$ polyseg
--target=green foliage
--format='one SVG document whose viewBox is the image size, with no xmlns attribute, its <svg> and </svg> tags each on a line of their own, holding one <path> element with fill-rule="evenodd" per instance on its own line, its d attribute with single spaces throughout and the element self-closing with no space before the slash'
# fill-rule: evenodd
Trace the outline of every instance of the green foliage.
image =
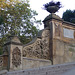
<svg viewBox="0 0 75 75">
<path fill-rule="evenodd" d="M 6 42 L 6 37 L 2 37 L 4 38 L 0 38 L 0 56 L 3 52 L 3 47 L 5 40 Z"/>
<path fill-rule="evenodd" d="M 72 10 L 66 10 L 63 14 L 62 19 L 64 19 L 64 21 L 69 21 L 67 22 L 75 23 L 75 10 L 71 11 Z"/>
<path fill-rule="evenodd" d="M 1 51 L 3 50 L 2 46 L 0 46 L 0 56 L 3 52 Z"/>
<path fill-rule="evenodd" d="M 25 44 L 31 41 L 34 36 L 35 38 L 36 34 L 37 36 L 38 30 L 34 25 L 35 23 L 36 25 L 39 24 L 37 25 L 41 24 L 41 20 L 36 20 L 35 16 L 38 15 L 36 11 L 32 10 L 31 9 L 29 3 L 29 1 L 27 0 L 24 2 L 14 3 L 16 4 L 12 5 L 10 4 L 9 6 L 5 7 L 4 8 L 0 10 L 1 14 L 0 12 L 0 23 L 3 25 L 4 29 L 4 37 L 6 38 L 8 36 L 12 35 L 16 35 L 20 37 L 21 42 Z M 1 47 L 0 49 L 2 50 L 2 47 L 3 44 L 5 40 L 3 41 L 2 42 L 3 37 L 1 40 L 2 44 L 0 47 Z M 3 24 L 1 23 L 3 20 Z"/>
<path fill-rule="evenodd" d="M 38 31 L 36 27 L 34 27 L 35 22 L 36 23 L 40 24 L 42 22 L 40 20 L 36 20 L 35 16 L 39 14 L 35 13 L 37 12 L 33 10 L 32 11 L 28 3 L 28 0 L 27 1 L 26 3 L 21 3 L 23 2 L 19 3 L 16 3 L 13 7 L 13 5 L 9 7 L 5 7 L 7 8 L 3 10 L 1 10 L 1 15 L 3 18 L 4 22 L 3 26 L 4 24 L 4 30 L 6 34 L 13 35 L 21 35 L 21 34 L 25 35 L 29 34 L 32 35 L 33 38 L 36 34 L 37 32 Z"/>
<path fill-rule="evenodd" d="M 28 34 L 32 34 L 32 36 L 34 36 L 33 29 L 34 31 L 37 30 L 34 26 L 34 23 L 38 22 L 39 24 L 41 21 L 40 22 L 35 19 L 35 16 L 39 14 L 36 13 L 36 11 L 30 9 L 30 8 L 29 4 L 25 3 L 18 3 L 12 7 L 10 6 L 11 7 L 7 8 L 7 10 L 2 10 L 2 14 L 1 14 L 4 19 L 4 26 L 5 30 L 4 28 L 5 32 L 6 33 L 7 33 L 11 35 L 26 34 L 24 35 Z"/>
<path fill-rule="evenodd" d="M 23 36 L 19 36 L 20 41 L 24 44 L 25 44 L 29 43 L 32 39 L 31 36 L 26 37 L 25 35 L 21 35 Z"/>
<path fill-rule="evenodd" d="M 0 26 L 3 22 L 3 18 L 4 17 L 0 16 Z"/>
</svg>

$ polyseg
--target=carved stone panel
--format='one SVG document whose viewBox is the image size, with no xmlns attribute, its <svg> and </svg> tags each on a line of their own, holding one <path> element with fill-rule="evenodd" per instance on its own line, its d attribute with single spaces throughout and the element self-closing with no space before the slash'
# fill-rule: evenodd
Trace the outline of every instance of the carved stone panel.
<svg viewBox="0 0 75 75">
<path fill-rule="evenodd" d="M 28 46 L 25 46 L 23 50 L 23 57 L 29 57 L 33 58 L 46 59 L 50 59 L 50 55 L 49 46 L 49 37 L 50 35 L 49 30 L 44 30 L 42 34 L 42 38 L 41 39 L 37 39 L 34 43 Z"/>
<path fill-rule="evenodd" d="M 21 63 L 21 52 L 19 48 L 17 46 L 14 50 L 13 48 L 12 57 L 12 62 L 15 67 L 18 67 Z"/>
<path fill-rule="evenodd" d="M 60 25 L 56 23 L 55 24 L 55 36 L 60 36 L 60 31 L 61 33 L 60 29 L 61 31 L 60 26 Z"/>
</svg>

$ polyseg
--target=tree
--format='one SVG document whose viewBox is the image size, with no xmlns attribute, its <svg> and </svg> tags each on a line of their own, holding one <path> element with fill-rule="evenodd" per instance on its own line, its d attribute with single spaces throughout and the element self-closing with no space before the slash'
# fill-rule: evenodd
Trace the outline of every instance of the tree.
<svg viewBox="0 0 75 75">
<path fill-rule="evenodd" d="M 19 1 L 17 0 L 0 0 L 0 32 L 1 30 L 0 34 L 1 34 L 5 31 L 3 29 L 3 25 L 4 19 L 3 14 L 6 14 L 1 11 L 7 10 L 11 5 L 12 8 L 12 5 L 16 4 L 14 3 L 19 3 Z M 0 35 L 0 37 L 1 37 L 1 36 Z"/>
<path fill-rule="evenodd" d="M 64 21 L 69 21 L 67 22 L 75 23 L 75 10 L 71 11 L 73 10 L 66 10 L 63 14 L 62 19 L 64 19 Z"/>
<path fill-rule="evenodd" d="M 6 37 L 2 37 L 4 38 L 0 38 L 0 56 L 3 52 L 3 49 L 4 41 L 6 41 Z"/>
<path fill-rule="evenodd" d="M 35 14 L 36 15 L 38 14 L 36 12 L 31 10 L 29 5 L 28 2 L 26 3 L 18 3 L 16 4 L 12 7 L 10 7 L 5 10 L 1 10 L 2 14 L 0 15 L 2 15 L 4 19 L 4 23 L 5 33 L 9 32 L 7 33 L 16 35 L 21 34 L 26 34 L 24 35 L 31 34 L 33 36 L 34 36 L 32 32 L 33 32 L 34 24 L 34 23 L 38 22 L 38 23 L 41 21 L 37 21 L 35 18 Z"/>
<path fill-rule="evenodd" d="M 0 17 L 4 18 L 3 19 L 3 23 L 2 24 L 4 28 L 4 37 L 0 39 L 1 42 L 3 43 L 5 41 L 7 36 L 12 35 L 16 35 L 20 37 L 21 42 L 25 44 L 31 41 L 34 36 L 35 38 L 36 34 L 37 36 L 38 30 L 34 25 L 35 24 L 39 24 L 42 22 L 40 20 L 36 20 L 35 16 L 38 15 L 36 12 L 37 11 L 31 10 L 29 3 L 29 2 L 30 1 L 26 0 L 25 4 L 24 2 L 17 2 L 13 4 L 11 3 L 8 4 L 10 5 L 6 5 L 6 7 L 1 8 L 0 13 L 1 11 Z M 0 46 L 2 47 L 3 44 Z"/>
<path fill-rule="evenodd" d="M 19 3 L 19 0 L 0 0 L 0 10 L 10 6 L 11 5 L 16 4 L 14 3 Z"/>
<path fill-rule="evenodd" d="M 3 46 L 4 42 L 6 38 L 7 37 L 3 37 L 4 32 L 3 27 L 4 22 L 4 18 L 2 14 L 3 14 L 2 11 L 3 10 L 4 10 L 8 7 L 17 2 L 18 1 L 12 0 L 0 0 L 0 54 L 2 54 Z"/>
</svg>

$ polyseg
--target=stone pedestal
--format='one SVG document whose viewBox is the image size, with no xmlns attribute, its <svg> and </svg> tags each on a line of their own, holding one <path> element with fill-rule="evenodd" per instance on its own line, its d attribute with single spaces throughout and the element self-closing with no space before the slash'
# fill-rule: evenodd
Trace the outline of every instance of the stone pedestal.
<svg viewBox="0 0 75 75">
<path fill-rule="evenodd" d="M 8 51 L 6 52 L 8 52 L 8 57 L 7 62 L 8 60 L 8 65 L 7 66 L 8 70 L 21 70 L 22 68 L 22 48 L 23 48 L 22 44 L 18 38 L 17 36 L 10 36 L 9 38 L 8 36 L 8 40 L 4 45 L 4 52 Z"/>
</svg>

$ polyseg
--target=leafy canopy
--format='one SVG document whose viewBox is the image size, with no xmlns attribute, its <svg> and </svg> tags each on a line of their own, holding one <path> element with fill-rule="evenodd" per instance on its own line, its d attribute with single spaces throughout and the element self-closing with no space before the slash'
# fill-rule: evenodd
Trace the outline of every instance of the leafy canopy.
<svg viewBox="0 0 75 75">
<path fill-rule="evenodd" d="M 63 14 L 62 19 L 64 19 L 66 21 L 73 23 L 75 23 L 75 10 L 71 11 L 73 10 L 66 10 Z"/>
<path fill-rule="evenodd" d="M 6 7 L 10 7 L 10 5 L 12 5 L 20 2 L 18 1 L 20 0 L 0 0 L 0 10 L 6 8 Z"/>
<path fill-rule="evenodd" d="M 3 44 L 6 39 L 7 36 L 12 35 L 16 35 L 20 37 L 21 42 L 25 44 L 31 41 L 34 36 L 35 38 L 36 34 L 37 36 L 38 30 L 34 25 L 35 23 L 36 25 L 41 24 L 41 21 L 40 20 L 36 20 L 35 16 L 38 15 L 36 11 L 35 11 L 30 8 L 29 1 L 27 0 L 24 1 L 26 2 L 20 2 L 17 0 L 17 2 L 14 1 L 16 0 L 9 0 L 9 3 L 8 1 L 4 3 L 6 5 L 0 6 L 1 7 L 0 12 L 1 12 L 0 15 L 1 19 L 2 18 L 3 22 L 1 24 L 3 25 L 4 29 L 4 37 L 2 38 L 0 40 L 2 43 L 0 47 L 1 47 L 0 49 L 2 49 L 2 47 Z M 0 21 L 1 23 L 1 20 Z M 4 41 L 3 39 L 4 38 Z"/>
<path fill-rule="evenodd" d="M 4 32 L 7 34 L 12 35 L 16 35 L 20 34 L 18 35 L 22 34 L 27 35 L 27 34 L 31 34 L 31 36 L 35 36 L 36 32 L 35 34 L 33 33 L 37 31 L 36 27 L 34 27 L 34 24 L 37 23 L 39 24 L 40 22 L 40 20 L 36 20 L 35 16 L 38 15 L 36 12 L 37 11 L 31 10 L 29 3 L 28 5 L 28 0 L 26 0 L 26 2 L 25 3 L 21 2 L 15 4 L 9 7 L 5 7 L 5 9 L 3 10 L 1 10 L 1 15 L 3 18 L 4 22 L 3 26 L 4 24 Z"/>
</svg>

